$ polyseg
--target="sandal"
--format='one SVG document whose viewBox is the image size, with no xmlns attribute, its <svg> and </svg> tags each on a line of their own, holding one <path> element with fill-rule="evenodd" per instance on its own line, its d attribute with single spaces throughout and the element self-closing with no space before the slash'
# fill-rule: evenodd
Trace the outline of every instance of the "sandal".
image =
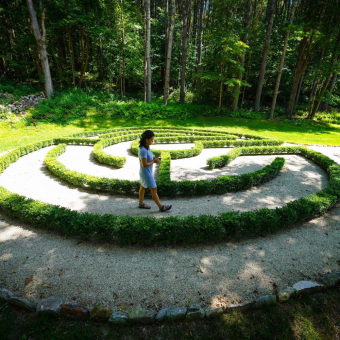
<svg viewBox="0 0 340 340">
<path fill-rule="evenodd" d="M 144 203 L 140 204 L 139 204 L 138 208 L 143 209 L 149 209 L 152 207 L 150 206 L 149 206 Z"/>
<path fill-rule="evenodd" d="M 171 209 L 172 205 L 167 205 L 169 206 L 162 205 L 161 209 L 158 211 L 163 212 L 164 212 Z"/>
</svg>

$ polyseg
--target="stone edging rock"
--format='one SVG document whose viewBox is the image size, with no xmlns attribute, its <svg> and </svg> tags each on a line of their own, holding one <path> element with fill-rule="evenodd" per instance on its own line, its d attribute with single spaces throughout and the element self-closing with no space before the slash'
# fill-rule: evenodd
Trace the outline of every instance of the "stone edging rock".
<svg viewBox="0 0 340 340">
<path fill-rule="evenodd" d="M 259 309 L 268 306 L 286 302 L 291 298 L 306 294 L 310 294 L 334 287 L 340 283 L 340 272 L 327 274 L 321 278 L 323 284 L 307 281 L 300 281 L 291 287 L 279 290 L 276 294 L 262 296 L 253 301 L 231 305 L 227 307 L 204 310 L 200 305 L 194 305 L 187 307 L 170 306 L 159 311 L 138 309 L 134 309 L 131 313 L 127 314 L 120 311 L 114 313 L 110 307 L 98 304 L 93 307 L 91 311 L 87 307 L 70 304 L 65 304 L 62 299 L 53 297 L 41 300 L 37 306 L 27 300 L 13 296 L 12 292 L 4 288 L 0 289 L 0 300 L 9 303 L 29 312 L 34 312 L 39 315 L 59 315 L 74 320 L 91 320 L 99 322 L 107 322 L 118 325 L 130 323 L 133 324 L 151 324 L 155 322 L 166 322 L 183 320 L 185 319 L 190 320 L 219 317 L 225 313 L 230 313 L 236 311 L 241 311 Z"/>
<path fill-rule="evenodd" d="M 37 106 L 40 100 L 45 99 L 45 97 L 43 93 L 41 93 L 33 95 L 23 96 L 19 99 L 15 101 L 15 96 L 12 95 L 7 93 L 0 93 L 0 111 L 7 111 L 10 113 L 16 113 L 16 114 L 24 112 L 28 109 Z M 1 104 L 1 99 L 4 99 L 9 101 L 11 103 L 7 104 Z"/>
</svg>

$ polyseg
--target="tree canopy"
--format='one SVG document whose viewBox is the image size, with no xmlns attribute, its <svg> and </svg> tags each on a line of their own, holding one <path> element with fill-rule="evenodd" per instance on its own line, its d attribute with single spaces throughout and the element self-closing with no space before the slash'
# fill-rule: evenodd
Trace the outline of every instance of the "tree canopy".
<svg viewBox="0 0 340 340">
<path fill-rule="evenodd" d="M 107 0 L 13 0 L 1 2 L 0 9 L 1 16 L 0 25 L 0 76 L 20 82 L 46 83 L 46 73 L 43 62 L 43 54 L 33 27 L 27 4 L 32 1 L 41 33 L 45 25 L 45 44 L 54 92 L 69 86 L 103 88 L 117 92 L 124 96 L 125 92 L 142 94 L 151 93 L 160 96 L 169 93 L 171 98 L 177 98 L 181 102 L 209 103 L 234 110 L 241 108 L 260 110 L 276 105 L 289 116 L 293 114 L 294 106 L 300 104 L 308 105 L 309 118 L 313 118 L 318 109 L 326 109 L 328 105 L 339 105 L 339 89 L 336 82 L 339 70 L 340 36 L 340 0 Z"/>
</svg>

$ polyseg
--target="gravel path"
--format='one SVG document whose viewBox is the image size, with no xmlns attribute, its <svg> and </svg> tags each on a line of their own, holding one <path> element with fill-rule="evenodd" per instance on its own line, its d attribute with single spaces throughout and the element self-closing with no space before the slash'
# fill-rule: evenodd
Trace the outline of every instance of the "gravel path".
<svg viewBox="0 0 340 340">
<path fill-rule="evenodd" d="M 290 230 L 265 237 L 224 243 L 175 247 L 152 247 L 148 248 L 130 247 L 121 248 L 109 243 L 92 243 L 62 236 L 28 226 L 0 215 L 0 282 L 17 294 L 36 303 L 43 297 L 58 296 L 69 302 L 84 304 L 91 307 L 98 302 L 108 304 L 115 310 L 130 310 L 136 307 L 146 307 L 157 308 L 173 304 L 180 305 L 199 303 L 203 306 L 222 306 L 251 299 L 272 292 L 275 286 L 284 287 L 303 279 L 316 280 L 325 273 L 339 270 L 340 240 L 340 203 L 326 215 Z M 151 211 L 136 209 L 136 197 L 115 197 L 90 193 L 68 186 L 49 174 L 44 165 L 43 160 L 49 147 L 23 157 L 9 167 L 0 177 L 0 184 L 12 191 L 51 203 L 63 205 L 81 211 L 122 214 L 160 216 L 154 205 Z M 231 210 L 251 210 L 261 207 L 275 207 L 324 187 L 327 183 L 327 176 L 318 166 L 301 157 L 292 155 L 286 157 L 287 163 L 280 176 L 263 186 L 239 193 L 171 200 L 174 207 L 170 214 L 182 215 Z M 67 152 L 59 158 L 67 167 L 88 173 L 109 177 L 117 177 L 118 171 L 98 164 L 91 157 L 91 147 L 67 146 Z M 191 178 L 206 178 L 213 175 L 205 167 L 205 159 L 219 153 L 227 153 L 226 149 L 205 150 L 199 157 L 172 162 L 172 178 L 182 179 Z M 274 156 L 251 156 L 238 158 L 225 168 L 214 172 L 214 176 L 247 172 L 260 168 L 272 161 Z M 326 148 L 314 147 L 340 163 L 340 148 Z M 117 155 L 128 151 L 126 145 L 108 147 L 106 151 Z M 139 170 L 130 165 L 121 171 L 121 176 L 131 176 Z M 138 161 L 135 157 L 130 156 L 128 162 Z M 25 279 L 34 279 L 26 285 Z"/>
<path fill-rule="evenodd" d="M 150 198 L 146 198 L 145 202 L 153 207 L 149 210 L 138 209 L 138 196 L 115 196 L 103 193 L 99 194 L 83 190 L 67 184 L 50 174 L 43 161 L 47 152 L 53 147 L 48 147 L 22 157 L 3 172 L 0 178 L 0 184 L 11 191 L 31 198 L 85 212 L 97 212 L 103 214 L 108 212 L 120 215 L 164 216 Z M 215 215 L 219 212 L 231 210 L 247 211 L 266 207 L 274 208 L 323 188 L 327 185 L 327 177 L 323 170 L 312 162 L 300 156 L 292 155 L 285 155 L 286 164 L 280 175 L 271 181 L 259 187 L 255 187 L 250 190 L 222 195 L 213 195 L 198 197 L 161 198 L 162 202 L 172 204 L 174 208 L 165 215 L 197 215 L 208 213 Z M 203 179 L 223 175 L 232 175 L 250 172 L 259 169 L 273 161 L 276 156 L 243 156 L 236 159 L 223 169 L 207 170 L 206 165 L 206 158 L 227 153 L 228 149 L 206 149 L 199 156 L 188 159 L 173 160 L 171 177 L 178 180 L 191 179 Z M 122 169 L 114 169 L 108 166 L 104 166 L 96 162 L 91 155 L 92 147 L 82 146 L 67 146 L 67 151 L 58 159 L 69 169 L 87 173 L 93 175 L 114 178 L 138 180 L 138 158 L 127 154 L 128 142 L 107 148 L 107 152 L 117 155 L 127 155 L 127 161 Z"/>
</svg>

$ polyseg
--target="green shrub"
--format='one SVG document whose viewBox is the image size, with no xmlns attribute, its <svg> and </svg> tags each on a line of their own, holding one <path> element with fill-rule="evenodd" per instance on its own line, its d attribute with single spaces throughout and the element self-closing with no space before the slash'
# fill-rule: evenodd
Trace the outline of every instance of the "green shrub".
<svg viewBox="0 0 340 340">
<path fill-rule="evenodd" d="M 147 217 L 116 216 L 108 214 L 103 215 L 77 212 L 69 209 L 30 199 L 11 192 L 0 186 L 0 209 L 14 217 L 18 218 L 25 222 L 31 223 L 38 227 L 51 229 L 67 235 L 88 238 L 94 237 L 106 241 L 113 239 L 122 245 L 133 244 L 148 245 L 156 243 L 196 242 L 217 241 L 237 235 L 259 235 L 263 233 L 270 232 L 286 227 L 290 227 L 296 223 L 308 220 L 323 214 L 340 200 L 340 166 L 329 158 L 319 153 L 304 147 L 277 147 L 272 146 L 265 148 L 243 148 L 241 153 L 252 154 L 261 152 L 269 154 L 292 153 L 300 154 L 314 161 L 326 171 L 330 177 L 329 184 L 326 188 L 313 194 L 288 203 L 283 208 L 269 209 L 263 209 L 247 212 L 225 212 L 216 216 L 202 215 L 198 217 L 190 216 L 184 217 L 172 216 L 159 219 Z M 138 192 L 139 182 L 111 180 L 83 174 L 78 174 L 63 168 L 63 165 L 55 163 L 55 158 L 65 150 L 65 145 L 61 144 L 49 152 L 47 161 L 56 171 L 80 185 L 98 190 L 112 190 L 116 192 Z M 0 173 L 23 155 L 53 144 L 60 141 L 51 139 L 41 142 L 33 143 L 16 149 L 0 157 Z M 276 158 L 274 162 L 268 166 L 271 170 L 260 169 L 256 174 L 252 173 L 237 177 L 236 185 L 246 186 L 258 183 L 277 171 L 283 163 L 283 159 Z M 168 185 L 172 185 L 167 172 L 170 167 L 170 152 L 163 152 L 161 157 L 169 163 L 164 165 L 165 174 L 161 174 Z M 207 192 L 207 184 L 197 180 L 196 189 L 187 183 L 183 186 L 193 192 L 199 190 Z M 224 185 L 222 176 L 215 184 L 216 188 Z M 70 142 L 75 143 L 76 139 L 72 138 Z M 229 179 L 225 182 L 230 184 L 232 180 Z"/>
</svg>

